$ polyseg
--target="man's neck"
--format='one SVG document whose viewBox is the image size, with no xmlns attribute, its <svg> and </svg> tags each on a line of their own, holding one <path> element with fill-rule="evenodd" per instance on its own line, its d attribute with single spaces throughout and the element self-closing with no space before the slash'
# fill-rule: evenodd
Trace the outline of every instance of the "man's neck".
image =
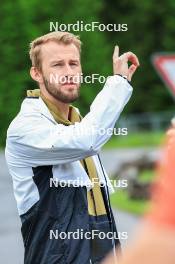
<svg viewBox="0 0 175 264">
<path fill-rule="evenodd" d="M 41 90 L 43 91 L 40 92 L 44 95 L 44 97 L 47 99 L 56 106 L 61 113 L 61 114 L 63 117 L 63 118 L 68 120 L 69 114 L 69 104 L 64 103 L 56 99 L 46 91 Z"/>
</svg>

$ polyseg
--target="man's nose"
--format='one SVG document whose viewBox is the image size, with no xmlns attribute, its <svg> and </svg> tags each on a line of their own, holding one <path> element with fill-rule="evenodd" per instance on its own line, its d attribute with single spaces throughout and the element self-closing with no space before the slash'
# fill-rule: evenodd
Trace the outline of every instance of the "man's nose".
<svg viewBox="0 0 175 264">
<path fill-rule="evenodd" d="M 70 65 L 68 64 L 66 65 L 65 66 L 65 74 L 68 75 L 73 75 L 74 73 L 74 72 Z"/>
</svg>

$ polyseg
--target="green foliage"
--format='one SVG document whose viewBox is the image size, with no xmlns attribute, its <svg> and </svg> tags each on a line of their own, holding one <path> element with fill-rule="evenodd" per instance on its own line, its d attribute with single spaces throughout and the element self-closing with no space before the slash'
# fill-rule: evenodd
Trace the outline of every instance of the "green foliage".
<svg viewBox="0 0 175 264">
<path fill-rule="evenodd" d="M 131 50 L 139 57 L 141 67 L 135 75 L 132 82 L 134 87 L 134 94 L 125 111 L 128 112 L 147 112 L 165 110 L 174 110 L 174 105 L 173 100 L 166 88 L 151 65 L 150 56 L 156 52 L 174 52 L 175 48 L 174 41 L 174 27 L 175 19 L 174 15 L 175 9 L 175 3 L 173 0 L 161 1 L 153 1 L 149 0 L 139 1 L 135 0 L 131 1 L 127 0 L 119 1 L 105 0 L 104 10 L 102 16 L 105 23 L 128 23 L 128 32 L 118 32 L 113 34 L 107 31 L 107 37 L 111 45 L 110 44 L 111 49 L 116 42 L 121 48 L 121 53 Z"/>
<path fill-rule="evenodd" d="M 119 209 L 123 211 L 125 211 L 134 214 L 138 215 L 142 215 L 147 211 L 149 204 L 149 202 L 148 201 L 138 200 L 133 200 L 129 199 L 128 195 L 126 191 L 119 189 L 121 190 L 117 190 L 114 194 L 113 193 L 110 197 L 112 207 Z"/>
<path fill-rule="evenodd" d="M 0 32 L 1 36 L 0 40 L 1 48 L 1 69 L 0 73 L 1 83 L 0 90 L 1 94 L 0 99 L 0 146 L 4 146 L 7 127 L 18 111 L 27 89 L 31 89 L 36 87 L 36 83 L 32 81 L 29 75 L 30 61 L 28 55 L 28 48 L 30 41 L 39 36 L 49 32 L 49 21 L 68 24 L 81 20 L 85 23 L 96 21 L 103 23 L 121 23 L 128 24 L 128 32 L 102 32 L 98 31 L 90 32 L 73 32 L 80 36 L 83 43 L 82 62 L 84 75 L 95 73 L 102 75 L 107 76 L 112 74 L 112 56 L 114 45 L 118 43 L 122 52 L 131 50 L 137 54 L 141 63 L 141 67 L 135 76 L 133 81 L 134 91 L 133 97 L 126 108 L 126 112 L 134 112 L 157 111 L 166 109 L 173 110 L 173 102 L 169 94 L 150 64 L 150 56 L 153 52 L 162 51 L 173 51 L 174 47 L 174 20 L 175 4 L 173 0 L 161 1 L 157 2 L 149 0 L 140 2 L 135 0 L 131 2 L 127 0 L 113 2 L 115 1 L 99 0 L 96 1 L 90 0 L 85 1 L 81 0 L 67 1 L 59 0 L 41 1 L 33 0 L 29 1 L 23 0 L 1 0 L 1 7 L 0 11 L 1 23 Z M 95 83 L 93 84 L 83 84 L 81 88 L 81 95 L 80 99 L 76 104 L 80 109 L 83 115 L 89 111 L 89 106 L 93 99 L 102 87 L 102 84 Z"/>
<path fill-rule="evenodd" d="M 155 177 L 155 171 L 151 170 L 144 170 L 139 177 L 139 181 L 142 183 L 149 183 L 147 182 L 152 183 Z"/>
<path fill-rule="evenodd" d="M 149 200 L 142 200 L 130 199 L 129 197 L 126 189 L 121 189 L 117 189 L 115 193 L 110 196 L 112 206 L 124 211 L 130 212 L 130 213 L 138 215 L 143 215 L 149 208 L 150 204 Z M 155 178 L 155 172 L 152 170 L 144 170 L 139 176 L 138 178 L 140 183 L 153 183 L 153 182 Z"/>
</svg>

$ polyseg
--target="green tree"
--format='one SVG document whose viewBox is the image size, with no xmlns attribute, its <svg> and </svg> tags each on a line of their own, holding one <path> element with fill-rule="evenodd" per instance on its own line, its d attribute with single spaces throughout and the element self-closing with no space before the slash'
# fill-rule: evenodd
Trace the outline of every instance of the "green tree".
<svg viewBox="0 0 175 264">
<path fill-rule="evenodd" d="M 0 131 L 1 135 L 0 140 L 0 145 L 4 145 L 5 141 L 6 133 L 7 128 L 10 122 L 19 109 L 19 105 L 21 100 L 21 95 L 23 94 L 24 84 L 28 78 L 26 70 L 25 72 L 27 54 L 26 53 L 25 42 L 26 36 L 25 25 L 23 19 L 23 14 L 19 3 L 11 0 L 7 1 L 2 0 L 0 12 L 1 20 L 0 34 L 1 36 L 0 40 L 1 52 L 1 64 L 0 77 L 1 81 L 0 94 Z"/>
<path fill-rule="evenodd" d="M 175 3 L 173 0 L 161 1 L 154 1 L 148 0 L 142 1 L 132 0 L 134 1 L 125 0 L 116 2 L 109 0 L 110 1 L 105 0 L 105 4 L 101 16 L 104 23 L 121 23 L 128 24 L 128 32 L 106 32 L 107 37 L 109 42 L 114 44 L 118 43 L 121 49 L 121 53 L 130 50 L 137 54 L 139 58 L 141 66 L 138 70 L 133 79 L 132 83 L 134 87 L 134 94 L 126 110 L 128 112 L 139 112 L 158 111 L 173 110 L 174 108 L 173 99 L 153 68 L 151 64 L 151 56 L 153 53 L 162 51 L 167 52 L 172 52 L 175 50 L 174 39 L 174 35 L 175 31 L 174 27 L 175 19 L 174 12 L 175 14 Z"/>
</svg>

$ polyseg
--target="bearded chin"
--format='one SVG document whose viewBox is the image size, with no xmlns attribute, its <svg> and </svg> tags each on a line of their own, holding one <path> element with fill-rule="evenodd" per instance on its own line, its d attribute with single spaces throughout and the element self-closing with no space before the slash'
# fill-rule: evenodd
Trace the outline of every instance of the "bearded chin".
<svg viewBox="0 0 175 264">
<path fill-rule="evenodd" d="M 55 87 L 55 85 L 50 83 L 47 79 L 43 77 L 45 87 L 48 93 L 57 100 L 61 101 L 62 103 L 66 103 L 68 104 L 73 102 L 77 100 L 79 96 L 79 88 L 76 94 L 68 95 L 67 95 L 63 93 Z"/>
</svg>

